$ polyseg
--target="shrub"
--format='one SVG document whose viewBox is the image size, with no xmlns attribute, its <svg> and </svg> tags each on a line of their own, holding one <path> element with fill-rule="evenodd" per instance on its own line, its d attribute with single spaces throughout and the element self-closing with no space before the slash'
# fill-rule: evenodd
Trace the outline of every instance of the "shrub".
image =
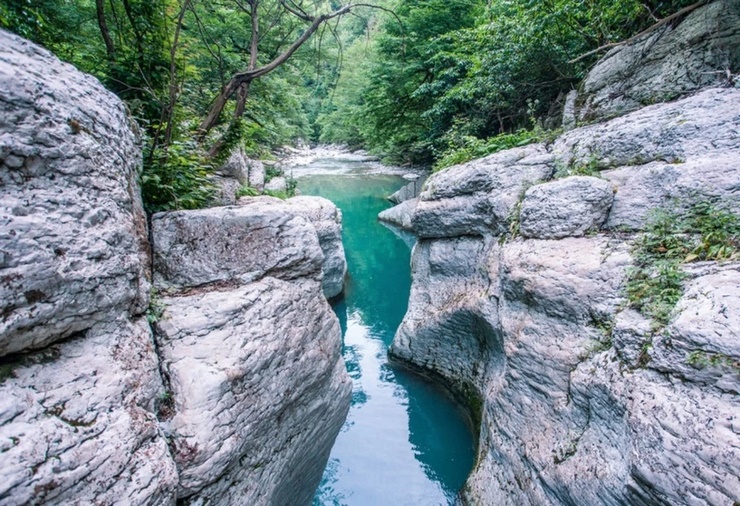
<svg viewBox="0 0 740 506">
<path fill-rule="evenodd" d="M 205 162 L 205 157 L 195 142 L 175 142 L 167 148 L 156 148 L 150 157 L 151 162 L 145 166 L 140 178 L 145 209 L 150 213 L 172 210 L 203 208 L 208 205 L 215 193 L 215 188 L 209 178 L 211 166 Z"/>
<path fill-rule="evenodd" d="M 627 294 L 630 305 L 653 319 L 659 328 L 664 326 L 669 320 L 675 306 L 683 293 L 682 282 L 686 278 L 681 263 L 703 260 L 722 261 L 740 259 L 740 216 L 706 201 L 695 202 L 687 211 L 661 209 L 654 211 L 647 224 L 646 232 L 637 242 L 634 249 L 635 265 L 628 273 Z"/>
</svg>

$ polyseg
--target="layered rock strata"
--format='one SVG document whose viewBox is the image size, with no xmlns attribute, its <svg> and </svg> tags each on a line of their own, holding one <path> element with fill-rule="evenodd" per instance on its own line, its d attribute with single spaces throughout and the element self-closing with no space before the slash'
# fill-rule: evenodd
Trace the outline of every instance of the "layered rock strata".
<svg viewBox="0 0 740 506">
<path fill-rule="evenodd" d="M 411 221 L 420 238 L 412 256 L 413 283 L 408 312 L 389 351 L 394 358 L 446 381 L 476 413 L 480 421 L 478 460 L 463 493 L 470 504 L 732 504 L 740 495 L 740 378 L 737 367 L 740 362 L 740 265 L 736 262 L 687 264 L 685 290 L 667 327 L 656 334 L 654 323 L 627 307 L 624 290 L 634 240 L 643 229 L 651 209 L 672 205 L 680 207 L 702 200 L 739 212 L 740 164 L 740 89 L 711 89 L 677 102 L 652 106 L 610 121 L 573 130 L 549 145 L 541 144 L 509 150 L 435 174 L 427 181 Z"/>
</svg>

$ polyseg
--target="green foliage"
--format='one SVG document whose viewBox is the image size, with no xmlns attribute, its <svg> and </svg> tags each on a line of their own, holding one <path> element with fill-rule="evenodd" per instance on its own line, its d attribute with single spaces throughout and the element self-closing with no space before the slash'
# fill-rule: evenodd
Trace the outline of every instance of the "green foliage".
<svg viewBox="0 0 740 506">
<path fill-rule="evenodd" d="M 686 363 L 699 369 L 710 367 L 729 367 L 735 369 L 736 371 L 740 371 L 740 361 L 726 355 L 717 353 L 712 353 L 696 350 L 689 354 L 686 360 Z"/>
<path fill-rule="evenodd" d="M 147 321 L 151 324 L 157 323 L 162 317 L 166 308 L 165 304 L 161 299 L 156 289 L 151 289 L 150 296 L 149 305 L 146 313 Z"/>
<path fill-rule="evenodd" d="M 241 186 L 237 191 L 236 196 L 237 198 L 244 197 L 252 197 L 261 195 L 260 191 L 255 188 L 247 186 Z"/>
<path fill-rule="evenodd" d="M 659 327 L 665 325 L 670 319 L 673 309 L 683 293 L 682 285 L 685 275 L 681 267 L 682 263 L 703 260 L 732 260 L 740 258 L 740 216 L 705 201 L 699 201 L 684 211 L 677 209 L 661 209 L 654 212 L 648 222 L 646 231 L 637 242 L 634 249 L 635 267 L 630 270 L 627 285 L 627 295 L 631 305 L 653 319 Z"/>
<path fill-rule="evenodd" d="M 190 142 L 174 142 L 168 149 L 156 148 L 151 157 L 151 163 L 146 165 L 141 177 L 142 196 L 148 213 L 172 210 L 187 209 L 195 209 L 205 207 L 214 196 L 215 190 L 209 178 L 211 167 L 207 162 L 204 154 L 196 143 Z"/>
<path fill-rule="evenodd" d="M 573 176 L 599 176 L 599 158 L 593 155 L 586 161 L 582 162 L 572 160 L 567 164 L 557 166 L 554 177 L 557 179 Z"/>
<path fill-rule="evenodd" d="M 281 177 L 283 175 L 283 171 L 280 168 L 268 166 L 265 170 L 265 181 L 266 183 L 277 177 Z"/>
<path fill-rule="evenodd" d="M 516 132 L 507 134 L 501 134 L 485 140 L 466 135 L 457 136 L 451 133 L 446 136 L 448 140 L 448 149 L 441 154 L 434 166 L 435 172 L 450 166 L 459 164 L 504 150 L 523 146 L 550 138 L 541 131 L 536 129 L 534 130 L 520 130 Z"/>
<path fill-rule="evenodd" d="M 500 149 L 492 139 L 503 133 L 513 134 L 532 127 L 532 116 L 549 128 L 555 125 L 565 94 L 576 86 L 599 56 L 595 55 L 576 63 L 570 63 L 573 59 L 601 45 L 625 39 L 653 23 L 653 15 L 665 16 L 692 2 L 688 0 L 661 1 L 617 0 L 547 0 L 464 0 L 402 0 L 393 6 L 403 25 L 391 16 L 383 16 L 379 24 L 369 24 L 369 43 L 362 38 L 355 38 L 346 52 L 355 61 L 362 58 L 361 69 L 343 73 L 318 122 L 322 128 L 322 139 L 367 147 L 397 163 L 427 163 L 436 160 L 438 167 L 444 167 Z"/>
</svg>

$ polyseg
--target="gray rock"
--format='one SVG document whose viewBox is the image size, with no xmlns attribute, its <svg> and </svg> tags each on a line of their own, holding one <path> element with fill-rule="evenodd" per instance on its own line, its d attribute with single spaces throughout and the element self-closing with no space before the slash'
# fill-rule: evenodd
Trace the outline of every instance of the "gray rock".
<svg viewBox="0 0 740 506">
<path fill-rule="evenodd" d="M 4 505 L 40 504 L 92 504 L 175 505 L 178 478 L 175 465 L 155 414 L 165 396 L 150 328 L 144 317 L 130 322 L 122 318 L 96 325 L 79 336 L 36 353 L 17 358 L 16 362 L 4 365 L 6 377 L 0 380 L 0 500 Z"/>
<path fill-rule="evenodd" d="M 121 101 L 104 89 L 97 80 L 61 62 L 50 53 L 0 29 L 0 225 L 0 356 L 33 348 L 37 349 L 103 322 L 115 319 L 120 313 L 139 314 L 147 307 L 149 290 L 147 228 L 137 181 L 141 158 L 134 126 Z"/>
<path fill-rule="evenodd" d="M 526 238 L 555 239 L 571 236 L 582 236 L 591 231 L 598 231 L 605 222 L 614 197 L 614 187 L 609 182 L 599 178 L 584 176 L 573 176 L 561 180 L 535 185 L 526 191 L 520 210 L 520 232 Z"/>
<path fill-rule="evenodd" d="M 261 191 L 263 190 L 265 185 L 266 171 L 263 162 L 247 158 L 248 176 L 248 186 L 255 188 Z"/>
<path fill-rule="evenodd" d="M 173 416 L 166 423 L 180 477 L 178 497 L 196 504 L 309 504 L 318 485 L 332 445 L 349 408 L 351 385 L 341 358 L 341 334 L 337 319 L 320 293 L 320 283 L 309 279 L 285 281 L 267 277 L 259 281 L 230 291 L 214 291 L 164 299 L 167 309 L 158 326 L 158 344 L 174 401 Z"/>
<path fill-rule="evenodd" d="M 213 199 L 212 205 L 217 206 L 225 206 L 237 204 L 237 193 L 243 185 L 238 180 L 232 177 L 216 176 L 212 176 L 211 180 L 216 187 L 216 193 Z"/>
<path fill-rule="evenodd" d="M 650 352 L 650 367 L 659 371 L 678 375 L 693 383 L 713 385 L 724 391 L 737 395 L 740 391 L 740 376 L 737 371 L 740 366 L 740 265 L 736 263 L 727 266 L 717 272 L 699 276 L 686 283 L 685 291 L 675 310 L 675 315 L 667 329 L 653 340 Z"/>
<path fill-rule="evenodd" d="M 308 196 L 291 197 L 287 202 L 296 213 L 310 222 L 314 227 L 317 233 L 319 242 L 324 258 L 322 264 L 323 277 L 322 288 L 324 294 L 327 299 L 333 298 L 342 293 L 347 272 L 347 266 L 342 239 L 342 213 L 331 201 L 320 197 Z"/>
<path fill-rule="evenodd" d="M 662 162 L 654 162 L 641 166 L 629 166 L 603 172 L 603 177 L 612 182 L 617 190 L 606 226 L 611 229 L 634 230 L 642 230 L 651 210 L 660 207 L 671 208 L 677 211 L 690 207 L 693 202 L 708 200 L 718 205 L 726 207 L 736 213 L 740 213 L 740 151 L 709 155 L 687 160 L 685 163 L 669 164 Z"/>
<path fill-rule="evenodd" d="M 620 115 L 647 105 L 675 99 L 709 86 L 726 85 L 730 78 L 730 72 L 740 67 L 740 29 L 740 5 L 734 0 L 717 0 L 696 10 L 677 24 L 668 24 L 634 41 L 611 50 L 589 73 L 582 86 L 582 93 L 578 100 L 578 118 L 582 121 L 593 121 Z"/>
<path fill-rule="evenodd" d="M 248 186 L 262 191 L 264 186 L 265 174 L 265 167 L 261 161 L 250 159 L 241 147 L 233 150 L 227 161 L 217 171 L 218 174 L 238 180 L 241 186 Z"/>
<path fill-rule="evenodd" d="M 405 185 L 400 189 L 388 197 L 388 200 L 395 204 L 400 204 L 405 201 L 417 198 L 421 192 L 424 184 L 428 177 L 429 176 L 422 175 L 415 180 Z M 413 176 L 417 176 L 414 173 Z"/>
<path fill-rule="evenodd" d="M 578 96 L 578 92 L 575 90 L 571 90 L 567 95 L 563 109 L 562 126 L 563 130 L 571 130 L 577 126 L 576 109 L 576 100 Z"/>
<path fill-rule="evenodd" d="M 315 228 L 303 218 L 295 214 L 289 205 L 260 202 L 253 205 L 215 208 L 193 211 L 180 211 L 155 214 L 152 220 L 153 251 L 156 286 L 165 289 L 180 289 L 218 283 L 244 283 L 269 275 L 283 279 L 294 279 L 304 277 L 320 278 L 323 258 Z"/>
<path fill-rule="evenodd" d="M 287 190 L 287 180 L 284 176 L 279 176 L 273 178 L 263 186 L 265 191 L 270 191 L 281 192 Z"/>
<path fill-rule="evenodd" d="M 396 226 L 407 231 L 413 231 L 412 221 L 412 217 L 418 203 L 418 198 L 406 200 L 401 203 L 383 211 L 378 214 L 378 219 Z"/>
<path fill-rule="evenodd" d="M 427 180 L 412 218 L 412 226 L 420 238 L 456 237 L 465 235 L 500 234 L 508 230 L 508 224 L 511 214 L 521 195 L 527 187 L 550 177 L 554 171 L 553 164 L 554 158 L 541 143 L 505 151 L 468 163 L 448 168 L 433 175 Z"/>
<path fill-rule="evenodd" d="M 682 100 L 665 104 L 657 104 L 604 123 L 591 125 L 573 130 L 556 139 L 552 146 L 552 152 L 562 165 L 574 164 L 581 165 L 595 164 L 599 170 L 613 169 L 624 166 L 635 166 L 657 161 L 668 163 L 678 163 L 730 153 L 736 156 L 740 149 L 740 116 L 737 105 L 740 101 L 740 89 L 708 89 Z"/>
</svg>

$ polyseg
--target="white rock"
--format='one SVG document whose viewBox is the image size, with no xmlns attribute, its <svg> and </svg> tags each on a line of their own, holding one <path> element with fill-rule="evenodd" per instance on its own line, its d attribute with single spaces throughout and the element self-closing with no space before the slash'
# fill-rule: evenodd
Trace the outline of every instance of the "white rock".
<svg viewBox="0 0 740 506">
<path fill-rule="evenodd" d="M 323 278 L 323 293 L 328 300 L 342 293 L 347 272 L 347 266 L 342 239 L 342 214 L 335 204 L 325 198 L 310 196 L 291 197 L 287 202 L 297 214 L 308 220 L 316 230 L 320 246 L 324 256 L 322 264 Z"/>
<path fill-rule="evenodd" d="M 527 190 L 521 205 L 520 218 L 520 231 L 523 236 L 529 238 L 551 239 L 572 236 L 582 236 L 591 231 L 598 231 L 605 222 L 613 200 L 614 188 L 609 182 L 599 178 L 583 176 L 573 176 L 560 180 L 536 185 Z"/>
<path fill-rule="evenodd" d="M 296 215 L 288 204 L 262 201 L 253 205 L 214 208 L 194 211 L 180 211 L 155 214 L 152 220 L 153 250 L 155 274 L 155 282 L 159 287 L 176 289 L 218 283 L 246 282 L 268 275 L 289 279 L 304 277 L 320 278 L 323 258 L 315 228 L 303 218 Z"/>
<path fill-rule="evenodd" d="M 283 281 L 268 277 L 260 281 L 226 292 L 216 291 L 164 299 L 167 309 L 158 326 L 158 343 L 174 400 L 174 416 L 167 422 L 180 475 L 179 498 L 190 497 L 198 504 L 209 501 L 218 504 L 308 504 L 320 480 L 329 452 L 348 410 L 351 386 L 341 358 L 341 334 L 337 319 L 320 293 L 320 285 L 314 280 Z"/>
<path fill-rule="evenodd" d="M 418 198 L 411 199 L 405 200 L 399 204 L 383 211 L 378 214 L 378 219 L 396 226 L 407 231 L 413 231 L 412 217 L 418 203 Z"/>
<path fill-rule="evenodd" d="M 454 237 L 463 235 L 500 234 L 508 230 L 508 224 L 513 208 L 518 202 L 521 194 L 528 186 L 545 180 L 552 175 L 554 158 L 541 143 L 494 154 L 482 159 L 448 168 L 431 176 L 426 182 L 412 219 L 413 228 L 418 236 L 424 238 Z"/>
<path fill-rule="evenodd" d="M 607 228 L 626 230 L 639 230 L 643 229 L 651 210 L 660 207 L 668 207 L 677 211 L 690 207 L 691 203 L 700 200 L 706 200 L 728 208 L 736 213 L 740 213 L 740 150 L 733 152 L 709 155 L 689 160 L 683 163 L 669 164 L 662 162 L 654 162 L 638 167 L 625 167 L 603 172 L 603 177 L 612 182 L 617 189 L 606 226 Z"/>
<path fill-rule="evenodd" d="M 174 463 L 155 414 L 165 395 L 159 373 L 159 365 L 147 319 L 141 318 L 132 322 L 121 320 L 100 324 L 72 339 L 18 359 L 20 363 L 11 364 L 12 373 L 0 382 L 0 503 L 8 505 L 35 504 L 88 504 L 175 505 L 178 478 Z"/>
<path fill-rule="evenodd" d="M 33 348 L 39 348 L 91 327 L 96 323 L 110 321 L 123 312 L 136 315 L 147 307 L 149 290 L 146 219 L 142 207 L 137 180 L 141 154 L 131 121 L 122 102 L 109 92 L 95 79 L 58 60 L 48 52 L 0 29 L 0 219 L 0 356 Z"/>
</svg>

